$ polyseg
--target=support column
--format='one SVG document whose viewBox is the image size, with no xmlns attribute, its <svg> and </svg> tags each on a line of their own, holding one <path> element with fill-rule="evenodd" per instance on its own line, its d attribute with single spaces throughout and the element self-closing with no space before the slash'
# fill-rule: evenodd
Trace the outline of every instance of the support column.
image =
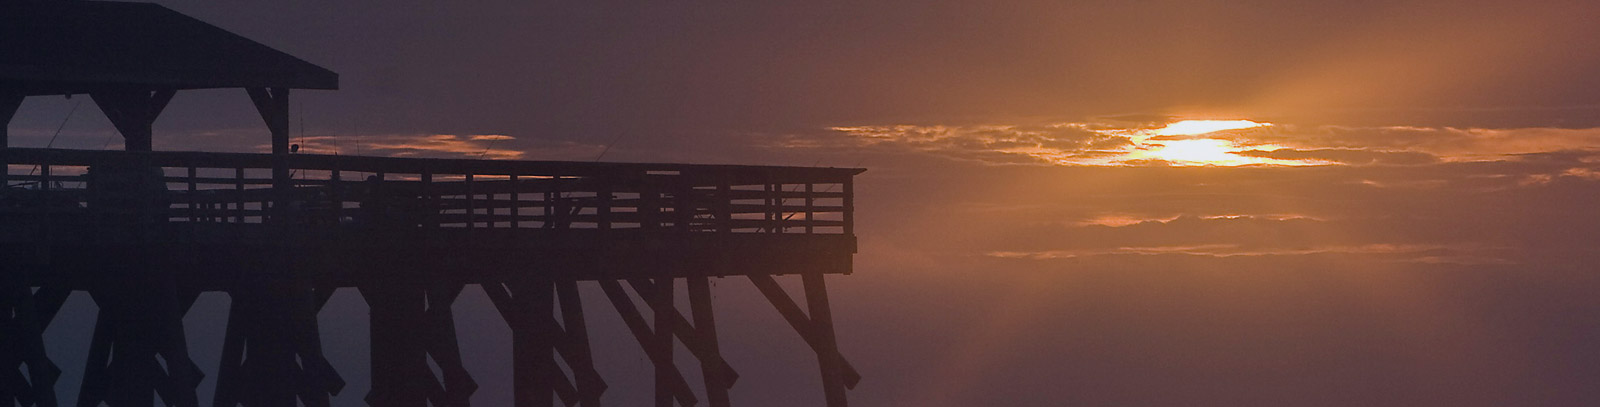
<svg viewBox="0 0 1600 407">
<path fill-rule="evenodd" d="M 566 334 L 563 342 L 563 357 L 576 376 L 576 388 L 580 407 L 598 407 L 600 403 L 600 396 L 608 387 L 595 370 L 580 298 L 577 289 L 577 282 L 569 280 L 555 283 L 562 319 L 562 323 Z"/>
<path fill-rule="evenodd" d="M 814 334 L 819 342 L 817 352 L 822 378 L 826 402 L 829 407 L 844 407 L 848 404 L 845 395 L 844 380 L 841 367 L 842 358 L 838 350 L 823 273 L 809 273 L 801 276 Z"/>
<path fill-rule="evenodd" d="M 697 333 L 699 347 L 705 349 L 707 354 L 714 355 L 714 361 L 701 357 L 701 368 L 706 389 L 708 402 L 711 407 L 730 407 L 728 391 L 733 384 L 729 377 L 730 372 L 724 369 L 725 363 L 721 357 L 716 331 L 708 276 L 688 277 L 688 292 L 694 329 Z"/>
<path fill-rule="evenodd" d="M 771 275 L 759 274 L 748 274 L 749 279 L 817 354 L 823 377 L 824 391 L 829 407 L 841 407 L 846 405 L 844 390 L 854 388 L 862 378 L 849 362 L 839 353 L 835 339 L 826 291 L 821 274 L 805 274 L 802 278 L 811 315 L 801 309 Z"/>
<path fill-rule="evenodd" d="M 276 192 L 274 202 L 273 218 L 281 218 L 282 209 L 286 207 L 286 198 L 291 187 L 290 171 L 287 159 L 290 150 L 289 135 L 289 88 L 276 87 L 268 88 L 245 88 L 268 128 L 271 136 L 273 188 Z"/>
<path fill-rule="evenodd" d="M 664 330 L 659 325 L 653 328 L 646 321 L 621 286 L 616 280 L 603 279 L 598 281 L 602 289 L 622 318 L 625 324 L 651 360 L 657 376 L 658 395 L 660 387 L 665 387 L 672 398 L 667 400 L 668 407 L 674 398 L 681 406 L 691 406 L 697 404 L 698 400 L 676 367 L 671 354 L 663 351 L 663 343 L 671 347 L 672 330 Z M 639 292 L 648 303 L 659 305 L 662 295 Z M 657 313 L 667 316 L 656 318 L 658 324 L 664 319 L 672 321 L 671 316 L 677 313 Z M 656 403 L 660 406 L 662 401 L 658 398 Z"/>
<path fill-rule="evenodd" d="M 669 363 L 655 363 L 655 403 L 657 407 L 673 407 L 673 377 L 677 376 L 679 381 L 683 379 L 675 367 L 673 328 L 675 321 L 668 312 L 653 312 L 654 330 L 650 344 L 659 358 Z M 653 308 L 658 310 L 675 309 L 673 279 L 669 278 L 659 278 L 654 280 L 654 291 L 640 293 Z"/>
<path fill-rule="evenodd" d="M 450 307 L 463 288 L 463 284 L 449 284 L 441 288 L 373 284 L 359 288 L 369 306 L 371 318 L 370 323 L 372 388 L 366 399 L 369 405 L 384 407 L 395 406 L 467 406 L 471 395 L 478 388 L 462 364 Z M 430 358 L 439 369 L 443 379 L 434 375 L 428 364 Z"/>
<path fill-rule="evenodd" d="M 100 309 L 78 402 L 79 406 L 92 406 L 104 403 L 112 407 L 138 407 L 153 406 L 156 394 L 169 406 L 182 407 L 198 406 L 195 390 L 204 375 L 188 356 L 182 319 L 197 297 L 198 292 L 181 289 L 171 273 L 146 263 L 109 272 L 98 287 L 90 287 L 89 292 Z"/>
<path fill-rule="evenodd" d="M 23 271 L 0 263 L 0 405 L 31 407 L 56 407 L 57 403 L 54 385 L 61 371 L 45 354 L 42 332 L 61 305 L 55 298 L 56 291 L 41 289 L 39 293 L 34 293 Z M 64 302 L 66 296 L 60 295 L 60 302 Z M 23 369 L 26 365 L 26 375 Z"/>
<path fill-rule="evenodd" d="M 554 295 L 552 282 L 543 278 L 524 283 L 512 285 L 512 305 L 523 313 L 516 327 L 512 327 L 513 345 L 513 359 L 514 401 L 516 407 L 547 407 L 554 406 L 559 370 L 554 358 L 555 340 L 557 336 L 556 327 L 542 323 L 554 313 Z"/>
<path fill-rule="evenodd" d="M 707 387 L 707 397 L 713 399 L 720 399 L 724 401 L 712 401 L 713 405 L 726 405 L 726 390 L 730 388 L 738 378 L 737 372 L 722 358 L 717 340 L 710 302 L 709 281 L 702 277 L 688 277 L 691 311 L 695 318 L 695 322 L 691 323 L 671 304 L 664 305 L 647 300 L 654 314 L 670 318 L 673 333 L 700 362 Z M 653 298 L 656 286 L 648 279 L 629 279 L 629 284 L 644 298 Z"/>
<path fill-rule="evenodd" d="M 90 93 L 91 97 L 117 129 L 123 136 L 125 140 L 124 146 L 126 151 L 153 151 L 152 132 L 153 123 L 174 96 L 176 90 L 170 89 L 151 91 L 111 92 Z"/>
<path fill-rule="evenodd" d="M 552 393 L 566 405 L 577 404 L 586 407 L 597 407 L 607 386 L 594 367 L 580 299 L 574 281 L 557 281 L 552 283 L 534 281 L 513 283 L 490 283 L 481 285 L 513 332 L 513 359 L 515 395 L 514 406 L 551 406 Z M 545 357 L 553 351 L 561 356 L 571 370 L 575 380 L 569 380 L 552 359 Z M 559 303 L 562 321 L 558 324 L 552 315 L 554 308 L 548 305 L 552 300 L 550 292 L 552 284 Z"/>
<path fill-rule="evenodd" d="M 3 151 L 9 147 L 9 139 L 8 132 L 9 124 L 24 98 L 22 94 L 0 94 L 0 188 L 6 188 L 9 184 L 9 175 L 8 160 Z"/>
<path fill-rule="evenodd" d="M 284 281 L 250 281 L 229 291 L 232 300 L 213 406 L 217 407 L 292 406 L 296 401 L 308 407 L 324 407 L 330 404 L 330 396 L 339 394 L 345 383 L 322 354 L 316 315 L 332 291 L 331 287 L 318 290 Z"/>
</svg>

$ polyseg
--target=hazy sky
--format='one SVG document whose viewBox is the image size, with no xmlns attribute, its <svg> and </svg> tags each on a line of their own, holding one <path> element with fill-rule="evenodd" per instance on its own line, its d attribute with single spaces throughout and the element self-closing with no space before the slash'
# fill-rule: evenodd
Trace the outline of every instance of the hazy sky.
<svg viewBox="0 0 1600 407">
<path fill-rule="evenodd" d="M 296 92 L 293 128 L 311 153 L 584 160 L 615 160 L 860 167 L 857 274 L 831 280 L 841 347 L 866 378 L 851 395 L 858 405 L 1506 406 L 1600 404 L 1600 279 L 1590 266 L 1600 259 L 1600 214 L 1600 3 L 1589 1 L 1159 1 L 1129 2 L 823 1 L 787 2 L 493 2 L 467 5 L 409 1 L 159 2 L 340 73 L 342 90 Z M 730 362 L 743 374 L 733 401 L 748 405 L 815 405 L 822 399 L 812 356 L 747 282 L 719 281 L 718 312 Z M 241 90 L 180 92 L 156 127 L 157 150 L 265 151 L 266 131 Z M 470 290 L 456 309 L 466 338 L 482 406 L 508 399 L 507 332 L 480 293 Z M 590 312 L 613 406 L 641 403 L 650 397 L 648 364 L 614 316 Z M 352 383 L 340 402 L 358 406 L 365 391 L 365 307 L 351 291 L 322 316 L 334 362 Z M 13 146 L 43 146 L 80 98 L 31 98 L 12 125 Z M 119 144 L 109 123 L 88 102 L 68 118 L 55 147 L 98 149 Z M 221 329 L 205 326 L 225 316 L 226 297 L 208 295 L 189 320 L 197 359 L 212 372 Z M 52 325 L 61 365 L 81 370 L 87 320 Z M 1268 125 L 1198 135 L 1161 133 L 1184 119 L 1249 120 Z M 86 298 L 75 297 L 68 311 L 93 312 Z"/>
</svg>

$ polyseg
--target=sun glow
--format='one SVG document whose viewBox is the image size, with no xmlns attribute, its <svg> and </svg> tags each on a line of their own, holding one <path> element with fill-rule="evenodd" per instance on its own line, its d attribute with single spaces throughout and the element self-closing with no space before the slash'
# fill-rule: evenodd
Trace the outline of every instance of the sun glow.
<svg viewBox="0 0 1600 407">
<path fill-rule="evenodd" d="M 1160 146 L 1148 153 L 1149 158 L 1161 159 L 1176 164 L 1201 165 L 1234 165 L 1251 164 L 1250 158 L 1232 154 L 1236 147 L 1230 142 L 1225 140 L 1211 139 L 1193 139 L 1165 141 L 1161 142 Z"/>
<path fill-rule="evenodd" d="M 1228 130 L 1234 130 L 1270 126 L 1272 124 L 1256 122 L 1248 120 L 1183 120 L 1169 124 L 1165 127 L 1155 131 L 1153 135 L 1162 136 L 1189 135 L 1196 135 Z"/>
<path fill-rule="evenodd" d="M 1239 155 L 1234 153 L 1243 149 L 1275 149 L 1277 146 L 1248 144 L 1244 145 L 1230 138 L 1211 138 L 1204 135 L 1225 131 L 1267 127 L 1272 124 L 1245 120 L 1183 120 L 1168 124 L 1160 129 L 1138 131 L 1130 135 L 1135 143 L 1143 147 L 1140 151 L 1129 154 L 1129 158 L 1140 160 L 1159 160 L 1171 165 L 1190 166 L 1232 166 L 1258 164 L 1303 165 L 1302 163 Z"/>
</svg>

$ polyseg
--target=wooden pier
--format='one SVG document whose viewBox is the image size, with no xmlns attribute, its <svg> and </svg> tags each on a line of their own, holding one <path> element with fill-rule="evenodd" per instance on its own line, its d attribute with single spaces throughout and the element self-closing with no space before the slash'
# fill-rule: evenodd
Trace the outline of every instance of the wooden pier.
<svg viewBox="0 0 1600 407">
<path fill-rule="evenodd" d="M 288 134 L 290 89 L 337 89 L 337 74 L 154 4 L 84 1 L 0 2 L 0 405 L 57 407 L 60 369 L 45 351 L 43 334 L 72 292 L 86 292 L 99 308 L 82 383 L 77 383 L 78 406 L 199 406 L 195 389 L 207 373 L 218 378 L 213 406 L 326 406 L 346 385 L 320 349 L 323 334 L 338 335 L 342 327 L 319 326 L 316 316 L 337 288 L 356 288 L 370 307 L 371 391 L 364 399 L 372 406 L 466 406 L 478 386 L 462 364 L 450 305 L 469 284 L 482 288 L 511 329 L 514 396 L 516 406 L 597 406 L 608 387 L 591 349 L 579 284 L 596 285 L 654 365 L 656 406 L 730 406 L 728 390 L 737 380 L 736 367 L 720 355 L 709 277 L 748 278 L 815 352 L 827 406 L 841 406 L 861 377 L 838 351 L 824 277 L 849 273 L 855 248 L 852 179 L 861 169 L 754 166 L 430 159 L 292 154 Z M 153 151 L 152 125 L 176 91 L 215 88 L 242 88 L 266 123 L 273 150 L 259 154 Z M 25 97 L 76 95 L 90 97 L 123 136 L 125 151 L 90 151 L 10 147 L 6 127 Z M 182 320 L 202 292 L 224 292 L 231 298 L 220 367 L 200 367 L 191 360 Z M 697 395 L 675 363 L 674 347 L 681 342 L 699 363 L 705 392 Z M 804 301 L 793 299 L 775 280 L 788 275 L 802 281 Z M 677 309 L 680 283 L 690 309 Z"/>
<path fill-rule="evenodd" d="M 79 400 L 102 400 L 111 405 L 150 405 L 154 393 L 169 405 L 187 405 L 203 369 L 188 364 L 181 318 L 201 291 L 227 292 L 233 299 L 215 405 L 291 405 L 295 397 L 307 405 L 322 405 L 344 385 L 318 349 L 321 331 L 314 316 L 336 288 L 356 287 L 372 306 L 373 405 L 464 405 L 475 386 L 460 362 L 448 306 L 466 285 L 481 285 L 513 330 L 518 405 L 542 405 L 553 394 L 570 405 L 595 405 L 606 385 L 593 369 L 577 286 L 596 283 L 656 365 L 662 405 L 694 405 L 699 401 L 673 363 L 671 343 L 681 341 L 704 366 L 708 405 L 728 405 L 726 391 L 737 376 L 718 353 L 708 277 L 748 277 L 818 353 L 830 395 L 852 386 L 860 378 L 836 352 L 822 276 L 849 273 L 855 246 L 852 228 L 852 177 L 861 170 L 789 167 L 538 162 L 289 155 L 289 182 L 272 179 L 272 155 L 178 152 L 81 151 L 11 148 L 0 151 L 4 161 L 34 174 L 10 174 L 0 204 L 0 261 L 6 277 L 5 305 L 13 311 L 4 336 L 13 342 L 6 397 L 31 405 L 51 406 L 53 373 L 25 380 L 22 374 L 57 370 L 39 345 L 42 332 L 71 291 L 87 292 L 102 307 Z M 794 301 L 773 279 L 798 274 L 805 286 L 805 302 Z M 672 306 L 675 283 L 686 283 L 691 309 L 687 316 Z M 629 288 L 646 301 L 647 314 L 625 292 Z M 555 366 L 556 355 L 575 370 L 569 375 Z M 427 368 L 429 356 L 441 367 L 442 378 Z"/>
</svg>

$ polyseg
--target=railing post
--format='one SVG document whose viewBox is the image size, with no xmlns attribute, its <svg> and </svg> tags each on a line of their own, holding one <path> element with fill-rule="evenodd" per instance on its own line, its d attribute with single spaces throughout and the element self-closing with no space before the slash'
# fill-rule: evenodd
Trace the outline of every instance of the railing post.
<svg viewBox="0 0 1600 407">
<path fill-rule="evenodd" d="M 199 215 L 197 209 L 198 204 L 197 187 L 197 168 L 191 163 L 187 168 L 187 190 L 188 204 L 187 206 L 190 222 L 199 222 Z"/>
<path fill-rule="evenodd" d="M 596 211 L 597 221 L 597 228 L 601 230 L 610 230 L 612 227 L 611 211 L 612 207 L 612 191 L 615 178 L 608 174 L 599 178 L 599 185 L 597 189 L 597 207 Z"/>
<path fill-rule="evenodd" d="M 466 228 L 471 229 L 475 228 L 475 217 L 476 207 L 474 197 L 474 174 L 469 172 L 465 174 L 464 180 L 466 213 L 465 217 L 466 221 Z"/>
<path fill-rule="evenodd" d="M 519 228 L 520 220 L 520 199 L 519 201 L 520 192 L 518 184 L 518 176 L 514 173 L 507 176 L 510 187 L 509 205 L 510 207 L 509 213 L 510 217 L 509 227 L 513 229 Z"/>
<path fill-rule="evenodd" d="M 717 217 L 719 222 L 718 229 L 718 233 L 731 233 L 733 229 L 732 206 L 731 181 L 726 173 L 720 174 L 717 188 L 719 197 L 718 202 L 718 210 Z"/>
<path fill-rule="evenodd" d="M 681 172 L 674 179 L 674 229 L 679 232 L 686 233 L 691 231 L 691 222 L 693 215 L 691 200 L 689 196 L 693 189 Z"/>
<path fill-rule="evenodd" d="M 846 387 L 841 356 L 838 349 L 824 277 L 822 273 L 807 273 L 802 275 L 802 281 L 813 332 L 820 347 L 816 349 L 823 383 L 826 405 L 830 407 L 845 407 L 847 403 L 845 392 Z"/>
<path fill-rule="evenodd" d="M 815 203 L 814 188 L 814 183 L 807 182 L 805 185 L 804 209 L 805 213 L 805 234 L 814 234 Z"/>
<path fill-rule="evenodd" d="M 330 170 L 330 184 L 328 200 L 332 206 L 334 217 L 334 227 L 340 225 L 343 221 L 344 206 L 343 193 L 344 186 L 340 169 L 336 167 Z"/>
<path fill-rule="evenodd" d="M 766 220 L 765 232 L 771 232 L 778 231 L 778 224 L 773 219 L 773 180 L 771 176 L 767 176 L 762 182 L 762 220 Z"/>
<path fill-rule="evenodd" d="M 853 177 L 847 177 L 842 184 L 843 193 L 842 204 L 842 209 L 843 233 L 846 235 L 854 235 L 854 227 L 853 223 L 854 215 Z"/>
<path fill-rule="evenodd" d="M 420 198 L 429 209 L 426 213 L 423 227 L 430 229 L 434 229 L 439 227 L 440 223 L 439 219 L 440 217 L 441 205 L 439 205 L 439 199 L 435 192 L 433 181 L 433 174 L 431 170 L 424 168 L 419 176 L 422 187 Z M 383 180 L 384 175 L 379 172 L 378 177 L 379 181 Z M 378 208 L 381 208 L 388 203 L 378 203 Z"/>
<path fill-rule="evenodd" d="M 41 172 L 40 170 L 41 177 L 37 188 L 42 191 L 48 191 L 51 189 L 50 184 L 52 172 L 51 168 L 52 166 L 48 161 L 40 164 Z"/>
<path fill-rule="evenodd" d="M 9 160 L 7 152 L 9 148 L 8 133 L 9 123 L 25 97 L 19 93 L 16 94 L 10 93 L 0 94 L 0 189 L 9 187 Z"/>
<path fill-rule="evenodd" d="M 643 173 L 639 174 L 640 180 L 640 202 L 638 210 L 641 221 L 641 228 L 648 230 L 658 229 L 660 226 L 660 196 L 647 171 Z"/>
<path fill-rule="evenodd" d="M 245 204 L 246 206 L 245 194 L 246 190 L 245 183 L 245 167 L 236 167 L 235 176 L 236 174 L 235 193 L 235 199 L 236 223 L 241 224 L 245 223 L 246 213 Z"/>
</svg>

